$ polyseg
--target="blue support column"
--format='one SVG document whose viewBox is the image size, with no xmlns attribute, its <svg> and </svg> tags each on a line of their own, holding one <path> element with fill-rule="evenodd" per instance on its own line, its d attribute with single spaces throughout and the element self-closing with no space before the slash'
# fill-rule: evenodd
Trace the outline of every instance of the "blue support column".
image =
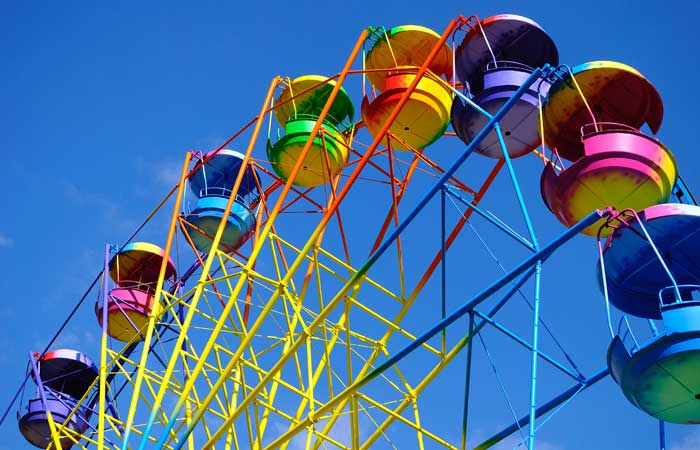
<svg viewBox="0 0 700 450">
<path fill-rule="evenodd" d="M 446 220 L 445 215 L 446 211 L 445 206 L 445 188 L 441 189 L 441 266 L 441 319 L 444 319 L 446 314 Z M 442 353 L 445 354 L 446 350 L 446 333 L 443 329 L 442 338 Z"/>
<path fill-rule="evenodd" d="M 536 408 L 537 369 L 538 357 L 539 327 L 540 294 L 541 280 L 541 271 L 542 261 L 538 260 L 536 264 L 535 281 L 535 290 L 533 314 L 533 329 L 532 352 L 531 372 L 529 428 L 529 450 L 535 450 L 535 430 Z"/>
<path fill-rule="evenodd" d="M 464 403 L 462 423 L 462 441 L 461 450 L 466 450 L 467 435 L 468 415 L 469 404 L 470 384 L 471 373 L 474 327 L 474 313 L 469 313 L 469 340 L 467 350 L 466 372 L 465 381 L 465 388 Z"/>
<path fill-rule="evenodd" d="M 496 133 L 502 150 L 504 159 L 514 188 L 523 217 L 527 227 L 531 243 L 536 251 L 538 248 L 538 243 L 530 217 L 514 170 L 510 156 L 507 151 L 506 145 L 499 125 L 497 123 L 494 127 Z"/>
</svg>

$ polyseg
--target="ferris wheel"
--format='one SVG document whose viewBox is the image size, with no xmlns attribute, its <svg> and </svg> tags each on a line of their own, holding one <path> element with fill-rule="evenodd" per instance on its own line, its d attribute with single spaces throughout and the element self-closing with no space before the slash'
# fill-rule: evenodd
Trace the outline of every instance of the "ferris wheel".
<svg viewBox="0 0 700 450">
<path fill-rule="evenodd" d="M 30 353 L 26 378 L 9 408 L 16 408 L 20 433 L 35 447 L 57 449 L 313 449 L 537 447 L 537 431 L 580 394 L 610 375 L 633 406 L 664 423 L 700 423 L 700 262 L 694 237 L 700 230 L 700 209 L 679 176 L 673 153 L 654 136 L 663 120 L 663 102 L 654 85 L 635 69 L 620 62 L 596 61 L 571 67 L 560 64 L 557 45 L 540 25 L 526 17 L 504 14 L 483 19 L 458 17 L 441 34 L 416 24 L 363 30 L 338 74 L 273 78 L 257 115 L 215 150 L 185 153 L 179 181 L 148 217 L 169 215 L 162 243 L 143 242 L 136 233 L 120 246 L 106 245 L 101 276 L 76 307 L 94 309 L 95 325 L 102 331 L 99 353 L 54 348 Z M 550 258 L 583 233 L 599 256 L 597 271 L 611 343 L 598 371 L 584 372 L 541 317 L 542 278 Z M 515 158 L 538 160 L 542 201 L 562 226 L 560 236 L 541 241 L 527 204 Z M 505 416 L 513 422 L 475 440 L 468 426 L 475 415 L 492 406 L 475 403 L 480 391 L 506 392 Z M 493 330 L 521 347 L 505 374 L 499 371 L 485 339 L 485 330 Z M 481 206 L 498 179 L 510 184 L 514 200 L 501 211 Z M 516 405 L 504 388 L 509 378 L 519 378 L 525 386 Z M 537 392 L 553 371 L 559 377 L 552 387 L 566 386 L 548 398 Z M 507 325 L 498 316 L 518 298 L 526 300 Z M 479 364 L 492 373 L 486 382 L 474 385 Z M 544 335 L 556 342 L 556 356 L 539 345 Z M 469 271 L 458 264 L 474 253 Z"/>
</svg>

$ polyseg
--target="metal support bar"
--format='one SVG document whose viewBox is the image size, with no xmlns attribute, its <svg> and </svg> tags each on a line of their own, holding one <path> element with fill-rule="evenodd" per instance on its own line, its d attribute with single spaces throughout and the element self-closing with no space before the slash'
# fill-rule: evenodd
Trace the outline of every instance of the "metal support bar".
<svg viewBox="0 0 700 450">
<path fill-rule="evenodd" d="M 607 322 L 609 326 L 609 330 L 612 338 L 614 338 L 615 334 L 613 330 L 611 315 L 609 296 L 607 282 L 607 276 L 605 266 L 603 246 L 599 236 L 598 238 L 597 245 L 598 247 L 601 277 L 606 311 Z"/>
<path fill-rule="evenodd" d="M 495 328 L 514 340 L 516 342 L 531 351 L 533 350 L 533 346 L 522 338 L 505 327 L 489 316 L 475 309 L 473 312 Z M 551 357 L 544 353 L 538 352 L 539 356 L 553 366 L 572 378 L 577 381 L 581 381 L 582 378 L 579 374 L 572 371 Z"/>
<path fill-rule="evenodd" d="M 445 185 L 467 158 L 495 126 L 516 103 L 529 88 L 532 84 L 542 76 L 547 76 L 552 69 L 547 63 L 543 68 L 535 70 L 497 112 L 492 117 L 474 138 L 467 147 L 424 195 L 418 203 L 397 226 L 394 230 L 387 238 L 368 259 L 366 263 L 360 268 L 354 278 L 359 278 L 365 274 L 369 269 L 390 246 L 398 236 L 416 217 L 439 190 Z"/>
<path fill-rule="evenodd" d="M 681 203 L 691 204 L 694 205 L 698 205 L 697 201 L 681 176 L 679 175 L 677 178 L 675 188 L 675 193 L 677 200 Z"/>
<path fill-rule="evenodd" d="M 610 374 L 609 370 L 607 366 L 597 371 L 593 376 L 587 378 L 541 406 L 535 410 L 535 416 L 536 418 L 548 412 L 567 401 L 580 391 L 585 390 L 604 378 Z M 490 438 L 473 448 L 473 450 L 484 450 L 489 448 L 496 444 L 530 422 L 530 414 L 528 414 Z"/>
<path fill-rule="evenodd" d="M 124 428 L 124 436 L 121 450 L 128 450 L 128 443 L 135 416 L 142 384 L 144 379 L 148 354 L 149 354 L 150 343 L 156 329 L 156 322 L 160 312 L 160 304 L 167 265 L 176 230 L 177 218 L 180 211 L 180 203 L 183 196 L 185 182 L 184 181 L 187 175 L 187 169 L 189 165 L 191 154 L 188 152 L 185 157 L 178 185 L 178 194 L 174 201 L 173 210 L 164 249 L 163 256 L 155 292 L 153 298 L 153 307 L 149 314 L 148 325 L 141 354 L 139 359 L 138 368 L 132 394 L 130 407 L 129 407 Z M 145 435 L 149 435 L 146 430 Z M 228 214 L 227 210 L 224 214 Z"/>
<path fill-rule="evenodd" d="M 537 263 L 543 261 L 562 245 L 586 228 L 599 220 L 601 216 L 610 215 L 609 211 L 604 212 L 594 211 L 573 226 L 556 239 L 528 258 L 471 299 L 456 310 L 437 323 L 397 353 L 378 366 L 357 383 L 363 385 L 399 361 L 426 342 L 442 330 L 473 309 L 486 299 L 515 278 Z"/>
<path fill-rule="evenodd" d="M 648 232 L 641 219 L 636 211 L 632 210 L 633 214 L 637 221 L 639 226 L 656 256 L 672 283 L 677 302 L 683 301 L 675 278 L 669 268 L 664 259 Z"/>
<path fill-rule="evenodd" d="M 482 210 L 457 193 L 448 184 L 444 187 L 450 194 L 450 195 L 458 200 L 466 206 L 510 236 L 527 248 L 532 251 L 536 251 L 534 245 L 518 234 L 500 220 L 496 220 L 497 218 Z"/>
<path fill-rule="evenodd" d="M 39 372 L 38 365 L 34 352 L 29 352 L 29 356 L 35 381 L 37 384 L 41 402 L 44 409 L 51 434 L 52 443 L 56 449 L 61 448 L 60 441 L 57 434 L 56 423 L 54 420 L 46 398 L 44 385 Z"/>
<path fill-rule="evenodd" d="M 464 403 L 462 423 L 462 436 L 461 449 L 466 450 L 467 435 L 468 417 L 470 386 L 473 347 L 474 325 L 474 313 L 469 313 L 469 341 L 467 345 L 467 359 L 466 364 L 465 387 Z"/>
<path fill-rule="evenodd" d="M 462 92 L 452 87 L 452 90 L 455 95 L 463 100 L 470 106 L 489 119 L 493 117 L 490 113 L 477 104 Z"/>
<path fill-rule="evenodd" d="M 507 169 L 510 176 L 523 217 L 530 236 L 530 239 L 535 250 L 539 247 L 535 232 L 525 203 L 515 171 L 512 165 L 512 162 L 505 143 L 499 124 L 496 124 L 494 128 L 496 133 L 503 153 L 503 157 L 506 163 Z"/>
<path fill-rule="evenodd" d="M 104 449 L 106 394 L 107 385 L 106 381 L 107 375 L 108 314 L 109 298 L 109 281 L 108 283 L 109 273 L 110 245 L 106 243 L 104 258 L 104 266 L 102 274 L 102 315 L 101 319 L 102 323 L 99 376 L 99 393 L 97 449 L 100 450 Z"/>
<path fill-rule="evenodd" d="M 533 313 L 533 328 L 532 349 L 531 372 L 531 388 L 530 401 L 529 424 L 529 450 L 535 450 L 535 435 L 536 405 L 537 372 L 538 364 L 539 322 L 541 275 L 542 260 L 538 260 L 535 265 L 536 269 L 535 278 L 535 293 Z"/>
<path fill-rule="evenodd" d="M 440 236 L 441 248 L 441 314 L 440 318 L 444 319 L 446 312 L 446 286 L 447 282 L 446 277 L 446 224 L 445 191 L 444 187 L 441 191 L 441 232 Z M 443 330 L 442 337 L 442 345 L 441 350 L 444 355 L 446 348 L 446 332 Z"/>
</svg>

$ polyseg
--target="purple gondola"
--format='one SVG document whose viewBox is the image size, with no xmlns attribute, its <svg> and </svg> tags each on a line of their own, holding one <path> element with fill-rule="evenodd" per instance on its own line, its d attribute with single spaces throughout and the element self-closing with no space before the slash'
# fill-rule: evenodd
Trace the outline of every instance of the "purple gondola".
<svg viewBox="0 0 700 450">
<path fill-rule="evenodd" d="M 88 392 L 98 375 L 97 367 L 87 356 L 80 352 L 67 349 L 60 349 L 49 352 L 42 357 L 38 354 L 33 355 L 33 366 L 37 368 L 38 374 L 32 368 L 32 376 L 38 387 L 38 396 L 28 401 L 24 414 L 19 419 L 19 428 L 24 437 L 33 445 L 39 448 L 46 448 L 53 442 L 49 416 L 60 429 L 59 443 L 62 450 L 67 450 L 77 442 L 89 426 L 89 413 L 78 405 L 78 400 Z"/>
<path fill-rule="evenodd" d="M 528 18 L 509 14 L 502 14 L 485 19 L 471 28 L 456 51 L 456 73 L 465 88 L 465 96 L 489 114 L 497 112 L 531 74 L 534 69 L 548 64 L 554 66 L 558 65 L 558 51 L 551 37 L 536 23 Z M 509 156 L 516 157 L 526 154 L 536 148 L 540 142 L 538 121 L 539 97 L 545 99 L 550 85 L 546 80 L 541 80 L 532 85 L 500 122 L 503 137 Z M 458 135 L 467 145 L 490 119 L 472 106 L 462 97 L 456 95 L 452 107 L 452 125 Z M 483 155 L 495 158 L 503 158 L 503 153 L 496 133 L 492 131 L 475 150 Z"/>
</svg>

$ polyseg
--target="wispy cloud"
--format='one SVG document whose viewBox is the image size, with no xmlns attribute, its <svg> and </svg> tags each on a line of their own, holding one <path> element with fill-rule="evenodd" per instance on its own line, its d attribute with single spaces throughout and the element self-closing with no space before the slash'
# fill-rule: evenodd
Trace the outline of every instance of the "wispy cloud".
<svg viewBox="0 0 700 450">
<path fill-rule="evenodd" d="M 12 247 L 14 244 L 14 240 L 2 233 L 0 233 L 0 247 Z"/>
<path fill-rule="evenodd" d="M 61 182 L 64 194 L 68 200 L 81 207 L 87 207 L 93 210 L 97 208 L 111 218 L 119 217 L 120 210 L 116 202 L 93 190 L 82 188 L 70 181 L 64 179 Z"/>
<path fill-rule="evenodd" d="M 170 187 L 178 183 L 180 175 L 181 169 L 175 162 L 171 164 L 164 164 L 157 168 L 156 176 L 157 180 L 164 184 L 165 186 Z"/>
<path fill-rule="evenodd" d="M 174 152 L 168 157 L 156 160 L 151 160 L 139 158 L 135 159 L 135 166 L 137 170 L 151 175 L 151 178 L 156 181 L 164 187 L 170 188 L 178 182 L 181 173 L 184 155 L 187 150 L 183 149 L 180 151 Z M 226 141 L 227 137 L 217 136 L 205 136 L 194 141 L 189 149 L 191 151 L 205 153 L 220 147 L 222 143 Z M 229 148 L 238 148 L 240 144 L 238 145 L 233 145 Z"/>
<path fill-rule="evenodd" d="M 303 431 L 305 432 L 300 433 L 295 436 L 290 440 L 290 444 L 288 448 L 292 450 L 302 450 L 306 449 L 306 435 L 308 432 L 308 430 Z M 281 434 L 287 431 L 287 426 L 281 422 L 273 421 L 273 426 L 276 431 L 276 434 Z"/>
<path fill-rule="evenodd" d="M 110 235 L 119 235 L 132 230 L 137 226 L 138 222 L 134 220 L 125 205 L 121 203 L 116 194 L 105 193 L 83 187 L 78 185 L 67 179 L 62 179 L 59 185 L 66 200 L 76 207 L 91 211 L 92 215 L 100 220 L 102 224 L 109 227 Z"/>
<path fill-rule="evenodd" d="M 538 450 L 563 450 L 563 447 L 559 445 L 547 442 L 545 442 L 541 441 L 537 443 L 537 446 Z"/>
<path fill-rule="evenodd" d="M 161 158 L 155 159 L 140 157 L 135 158 L 134 163 L 134 168 L 139 175 L 153 188 L 157 188 L 159 193 L 165 193 L 164 188 L 171 188 L 178 182 L 181 171 L 184 158 L 184 152 Z"/>
<path fill-rule="evenodd" d="M 516 434 L 514 434 L 504 439 L 493 446 L 493 450 L 526 450 L 527 446 L 523 441 L 523 439 Z M 469 449 L 482 442 L 488 437 L 483 430 L 473 430 L 467 446 Z M 536 446 L 537 450 L 564 450 L 564 446 L 537 438 L 536 439 Z"/>
<path fill-rule="evenodd" d="M 697 430 L 683 437 L 682 439 L 671 444 L 668 450 L 696 450 L 700 449 L 700 431 Z"/>
<path fill-rule="evenodd" d="M 205 153 L 212 150 L 216 149 L 222 145 L 228 138 L 228 136 L 222 136 L 210 135 L 208 136 L 204 136 L 197 139 L 193 142 L 193 148 L 200 150 Z M 229 148 L 235 148 L 241 145 L 242 141 L 236 140 L 234 144 L 230 144 Z"/>
<path fill-rule="evenodd" d="M 83 351 L 97 347 L 99 343 L 97 331 L 96 332 L 89 328 L 84 328 L 79 330 L 63 332 L 56 341 L 52 348 L 66 348 L 79 349 Z M 46 343 L 40 343 L 35 348 L 40 349 Z M 95 328 L 99 331 L 98 327 Z"/>
<path fill-rule="evenodd" d="M 495 449 L 504 449 L 502 450 L 511 449 L 525 449 L 528 447 L 521 441 L 523 440 L 513 437 L 512 437 L 505 440 L 495 447 Z M 536 448 L 539 450 L 564 450 L 564 448 L 560 445 L 538 439 L 536 441 Z"/>
</svg>

